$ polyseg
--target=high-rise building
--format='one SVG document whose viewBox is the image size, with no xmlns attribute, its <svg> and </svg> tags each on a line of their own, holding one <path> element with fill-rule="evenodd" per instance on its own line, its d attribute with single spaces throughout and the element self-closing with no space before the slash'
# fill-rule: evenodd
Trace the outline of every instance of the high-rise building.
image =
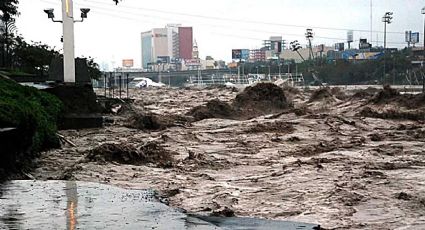
<svg viewBox="0 0 425 230">
<path fill-rule="evenodd" d="M 193 58 L 192 54 L 193 44 L 193 32 L 192 27 L 179 27 L 178 33 L 179 39 L 179 58 L 184 59 L 191 59 Z"/>
<path fill-rule="evenodd" d="M 154 62 L 153 46 L 152 31 L 146 31 L 148 32 L 144 32 L 141 34 L 142 52 L 142 68 L 143 68 L 147 69 L 149 64 Z"/>
<path fill-rule="evenodd" d="M 169 60 L 169 62 L 174 62 L 179 59 L 192 59 L 193 35 L 192 27 L 183 27 L 179 24 L 169 24 L 164 28 L 155 28 L 149 31 L 141 33 L 142 61 L 142 68 L 148 69 L 150 65 L 156 64 L 158 60 L 164 61 L 165 60 Z"/>
</svg>

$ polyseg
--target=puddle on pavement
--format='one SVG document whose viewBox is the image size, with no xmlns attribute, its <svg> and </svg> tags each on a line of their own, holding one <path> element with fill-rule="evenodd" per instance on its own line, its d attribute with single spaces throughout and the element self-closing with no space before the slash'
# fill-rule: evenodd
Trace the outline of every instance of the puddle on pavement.
<svg viewBox="0 0 425 230">
<path fill-rule="evenodd" d="M 0 229 L 65 229 L 69 230 L 82 229 L 198 229 L 202 230 L 219 229 L 280 229 L 284 226 L 289 228 L 283 229 L 317 229 L 312 225 L 300 224 L 291 222 L 271 221 L 243 218 L 225 218 L 215 217 L 210 220 L 199 217 L 189 216 L 161 203 L 156 199 L 153 191 L 147 190 L 127 190 L 116 187 L 94 183 L 69 181 L 26 181 L 13 181 L 0 185 Z"/>
<path fill-rule="evenodd" d="M 116 229 L 120 228 L 129 229 L 187 229 L 186 216 L 155 200 L 152 191 L 144 190 L 127 190 L 101 184 L 81 182 L 51 181 L 13 181 L 5 184 L 1 187 L 0 210 L 0 229 L 67 229 L 71 230 L 78 229 Z"/>
</svg>

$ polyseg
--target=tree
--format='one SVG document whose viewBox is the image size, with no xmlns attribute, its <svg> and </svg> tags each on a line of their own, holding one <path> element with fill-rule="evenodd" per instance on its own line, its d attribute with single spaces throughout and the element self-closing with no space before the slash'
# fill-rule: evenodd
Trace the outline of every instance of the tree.
<svg viewBox="0 0 425 230">
<path fill-rule="evenodd" d="M 13 18 L 14 16 L 18 16 L 19 12 L 18 13 L 18 8 L 19 0 L 3 0 L 1 1 L 0 2 L 0 10 L 2 14 L 3 17 L 1 18 L 8 18 L 6 17 Z"/>
<path fill-rule="evenodd" d="M 0 41 L 2 45 L 2 51 L 1 49 L 2 57 L 2 65 L 10 68 L 10 59 L 9 50 L 11 41 L 10 36 L 16 29 L 14 25 L 15 19 L 13 18 L 19 15 L 18 6 L 19 0 L 2 0 L 0 3 L 0 13 L 1 11 L 0 20 Z"/>
<path fill-rule="evenodd" d="M 12 67 L 19 70 L 27 73 L 36 74 L 43 76 L 47 73 L 50 64 L 53 58 L 58 57 L 60 54 L 52 48 L 47 45 L 40 42 L 31 43 L 27 43 L 23 38 L 19 36 L 13 39 L 12 55 Z"/>
<path fill-rule="evenodd" d="M 86 58 L 87 62 L 88 70 L 90 79 L 94 79 L 99 80 L 102 74 L 99 68 L 99 66 L 96 62 L 95 63 L 93 58 L 89 57 L 87 60 Z"/>
<path fill-rule="evenodd" d="M 17 70 L 28 73 L 32 74 L 36 74 L 39 76 L 43 76 L 47 74 L 49 69 L 49 66 L 54 58 L 57 58 L 63 56 L 53 48 L 47 45 L 40 42 L 35 42 L 29 43 L 25 41 L 22 37 L 17 37 L 13 39 L 12 53 L 12 67 Z M 101 75 L 101 72 L 98 65 L 93 58 L 89 57 L 90 58 L 83 58 L 87 60 L 86 61 L 90 79 L 99 79 Z"/>
</svg>

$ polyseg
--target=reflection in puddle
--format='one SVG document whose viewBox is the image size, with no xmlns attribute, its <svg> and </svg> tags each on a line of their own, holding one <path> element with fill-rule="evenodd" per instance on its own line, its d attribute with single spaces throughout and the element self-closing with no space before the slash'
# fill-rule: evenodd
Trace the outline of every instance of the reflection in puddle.
<svg viewBox="0 0 425 230">
<path fill-rule="evenodd" d="M 77 214 L 78 200 L 78 196 L 77 183 L 74 181 L 67 181 L 66 184 L 65 188 L 65 192 L 67 199 L 67 209 L 66 213 L 67 219 L 66 225 L 68 230 L 75 230 L 76 228 L 77 220 L 76 216 Z"/>
</svg>

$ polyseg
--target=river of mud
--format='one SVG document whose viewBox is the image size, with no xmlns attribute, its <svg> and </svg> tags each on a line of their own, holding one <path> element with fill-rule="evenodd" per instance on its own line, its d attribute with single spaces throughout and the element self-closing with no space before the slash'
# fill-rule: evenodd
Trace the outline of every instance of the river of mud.
<svg viewBox="0 0 425 230">
<path fill-rule="evenodd" d="M 32 176 L 38 180 L 71 180 L 95 182 L 135 189 L 154 189 L 161 192 L 164 202 L 191 212 L 219 216 L 234 216 L 296 221 L 319 224 L 326 229 L 425 229 L 425 157 L 423 150 L 425 146 L 424 107 L 419 97 L 401 96 L 391 91 L 368 90 L 344 92 L 337 90 L 302 91 L 294 89 L 284 89 L 288 103 L 274 111 L 266 111 L 260 115 L 262 102 L 241 107 L 241 90 L 222 88 L 201 89 L 170 89 L 132 90 L 130 96 L 135 99 L 133 105 L 123 105 L 118 113 L 107 116 L 105 128 L 76 131 L 72 130 L 59 132 L 70 142 L 64 144 L 62 148 L 42 153 Z M 214 108 L 206 106 L 194 112 L 210 119 L 193 119 L 191 112 L 214 99 L 219 100 Z M 142 125 L 134 129 L 135 116 L 141 116 Z M 225 117 L 230 112 L 237 111 L 238 116 Z M 281 100 L 270 95 L 271 100 Z"/>
</svg>

